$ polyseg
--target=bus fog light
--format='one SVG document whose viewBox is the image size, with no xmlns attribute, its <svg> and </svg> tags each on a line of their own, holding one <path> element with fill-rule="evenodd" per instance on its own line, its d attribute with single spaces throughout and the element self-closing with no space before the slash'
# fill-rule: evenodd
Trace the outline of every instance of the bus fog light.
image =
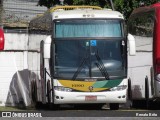
<svg viewBox="0 0 160 120">
<path fill-rule="evenodd" d="M 56 99 L 59 99 L 59 96 L 56 96 Z"/>
<path fill-rule="evenodd" d="M 122 98 L 125 98 L 127 96 L 123 95 Z"/>
<path fill-rule="evenodd" d="M 156 79 L 156 80 L 160 82 L 160 74 L 157 74 Z"/>
<path fill-rule="evenodd" d="M 127 85 L 119 85 L 121 86 L 114 87 L 109 90 L 113 91 L 119 91 L 123 90 L 127 88 Z"/>
<path fill-rule="evenodd" d="M 60 91 L 71 92 L 73 90 L 71 88 L 67 88 L 62 86 L 57 86 L 53 88 L 58 91 Z"/>
</svg>

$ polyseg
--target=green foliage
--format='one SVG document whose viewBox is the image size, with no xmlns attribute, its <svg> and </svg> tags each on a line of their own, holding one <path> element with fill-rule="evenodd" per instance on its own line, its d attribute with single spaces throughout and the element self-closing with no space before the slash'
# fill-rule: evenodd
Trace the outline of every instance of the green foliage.
<svg viewBox="0 0 160 120">
<path fill-rule="evenodd" d="M 39 0 L 38 5 L 43 6 L 47 6 L 45 7 L 49 8 L 53 6 L 61 4 L 60 3 L 60 1 L 58 0 Z M 64 0 L 64 3 L 70 5 L 71 5 L 75 2 L 72 2 L 75 0 Z"/>
<path fill-rule="evenodd" d="M 159 1 L 160 1 L 160 0 L 113 0 L 114 4 L 115 10 L 120 11 L 123 15 L 124 13 L 124 15 L 126 19 L 127 21 L 127 19 L 133 10 L 134 9 L 138 7 L 140 3 L 144 3 L 146 5 L 150 5 L 155 3 Z M 99 6 L 105 8 L 111 8 L 111 7 L 108 0 L 64 0 L 64 4 L 69 5 L 92 5 Z M 38 4 L 41 6 L 47 6 L 45 7 L 49 8 L 55 5 L 60 4 L 59 0 L 39 0 Z M 108 1 L 107 3 L 106 1 L 107 1 Z"/>
<path fill-rule="evenodd" d="M 98 6 L 105 7 L 106 3 L 105 0 L 74 0 L 73 5 L 89 5 Z"/>
<path fill-rule="evenodd" d="M 148 5 L 147 6 L 155 3 L 159 1 L 160 1 L 160 0 L 114 0 L 115 9 L 118 11 L 120 11 L 123 15 L 124 13 L 124 15 L 126 19 L 127 20 L 132 11 L 136 8 L 140 7 L 140 3 L 144 3 L 144 5 Z"/>
<path fill-rule="evenodd" d="M 104 0 L 64 0 L 64 4 L 69 5 L 92 5 L 104 7 L 106 6 L 106 1 Z M 38 5 L 43 6 L 47 6 L 45 7 L 49 8 L 56 5 L 60 4 L 59 0 L 39 0 Z"/>
</svg>

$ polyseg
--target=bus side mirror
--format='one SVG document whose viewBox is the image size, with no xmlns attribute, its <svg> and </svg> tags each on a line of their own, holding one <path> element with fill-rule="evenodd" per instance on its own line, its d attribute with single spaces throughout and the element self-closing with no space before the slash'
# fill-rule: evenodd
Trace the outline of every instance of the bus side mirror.
<svg viewBox="0 0 160 120">
<path fill-rule="evenodd" d="M 129 54 L 132 56 L 136 55 L 136 50 L 135 39 L 133 35 L 129 34 L 128 34 L 127 38 L 129 43 Z"/>
<path fill-rule="evenodd" d="M 48 36 L 44 41 L 44 57 L 45 59 L 49 59 L 50 58 L 50 54 L 51 44 L 51 36 Z"/>
<path fill-rule="evenodd" d="M 2 29 L 0 29 L 0 50 L 3 50 L 4 48 L 4 33 Z"/>
</svg>

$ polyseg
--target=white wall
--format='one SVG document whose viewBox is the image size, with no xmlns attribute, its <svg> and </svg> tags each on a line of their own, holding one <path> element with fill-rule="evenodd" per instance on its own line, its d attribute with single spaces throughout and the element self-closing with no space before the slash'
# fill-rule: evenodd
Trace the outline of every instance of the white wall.
<svg viewBox="0 0 160 120">
<path fill-rule="evenodd" d="M 28 34 L 26 33 L 15 32 L 12 28 L 9 32 L 5 29 L 5 47 L 4 51 L 0 51 L 0 106 L 9 105 L 18 105 L 19 102 L 23 99 L 24 102 L 27 106 L 31 104 L 30 93 L 29 94 L 30 84 L 30 80 L 29 76 L 30 72 L 27 67 L 30 66 L 33 71 L 36 72 L 38 68 L 35 67 L 39 62 L 37 58 L 38 54 L 34 53 L 30 55 L 34 57 L 28 59 L 27 47 L 28 43 Z M 4 12 L 4 22 L 9 24 L 12 23 L 27 22 L 27 23 L 38 14 L 40 14 L 44 13 L 47 9 L 46 7 L 38 6 L 37 7 L 38 0 L 4 0 L 3 4 Z M 31 60 L 29 66 L 28 64 L 28 60 L 32 59 Z M 12 34 L 10 31 L 12 30 Z"/>
<path fill-rule="evenodd" d="M 28 69 L 27 56 L 27 48 L 28 36 L 27 34 L 19 33 L 5 33 L 5 47 L 4 51 L 0 51 L 0 82 L 1 80 L 0 89 L 0 106 L 9 105 L 18 105 L 20 101 L 24 100 L 25 105 L 27 105 L 27 106 L 31 103 L 30 98 L 30 92 L 29 94 L 30 84 L 28 75 L 29 73 Z"/>
<path fill-rule="evenodd" d="M 28 38 L 28 34 L 20 33 L 5 33 L 5 46 L 4 50 L 14 50 L 12 51 L 19 50 L 27 50 Z"/>
</svg>

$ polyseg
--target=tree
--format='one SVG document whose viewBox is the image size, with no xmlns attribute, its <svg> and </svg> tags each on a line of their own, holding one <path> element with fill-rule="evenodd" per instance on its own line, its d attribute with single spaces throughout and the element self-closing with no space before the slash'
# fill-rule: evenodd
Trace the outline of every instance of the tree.
<svg viewBox="0 0 160 120">
<path fill-rule="evenodd" d="M 133 10 L 134 9 L 138 7 L 140 3 L 144 3 L 146 5 L 150 5 L 155 3 L 159 1 L 160 1 L 160 0 L 113 0 L 114 4 L 115 10 L 120 11 L 123 15 L 124 13 L 124 15 L 126 19 L 126 21 Z M 111 8 L 111 6 L 109 4 L 109 0 L 64 0 L 64 4 L 71 5 L 94 5 L 99 6 L 105 8 Z M 39 0 L 38 4 L 41 6 L 47 6 L 45 7 L 49 8 L 58 4 L 60 4 L 59 0 Z"/>
<path fill-rule="evenodd" d="M 39 0 L 38 5 L 43 6 L 47 6 L 45 7 L 49 8 L 57 4 L 59 4 L 59 0 Z"/>
<path fill-rule="evenodd" d="M 3 10 L 3 0 L 0 0 L 0 28 L 2 26 L 2 22 Z"/>
<path fill-rule="evenodd" d="M 139 1 L 137 0 L 114 0 L 115 9 L 118 11 L 120 11 L 125 17 L 127 19 L 133 10 L 133 9 L 138 7 Z"/>
<path fill-rule="evenodd" d="M 140 3 L 145 3 L 143 4 L 147 6 L 153 4 L 159 1 L 160 1 L 160 0 L 114 0 L 115 9 L 118 11 L 120 11 L 123 15 L 124 13 L 124 15 L 126 19 L 127 20 L 131 13 L 134 9 L 140 7 Z"/>
<path fill-rule="evenodd" d="M 58 0 L 39 0 L 38 5 L 43 6 L 47 6 L 45 7 L 49 8 L 53 6 L 61 4 L 60 3 L 60 1 Z M 72 5 L 74 0 L 64 0 L 64 3 L 70 5 Z"/>
<path fill-rule="evenodd" d="M 64 0 L 64 4 L 71 5 L 95 5 L 103 7 L 106 7 L 107 6 L 106 1 L 108 0 L 104 1 L 106 0 Z M 59 0 L 39 0 L 38 5 L 43 6 L 47 6 L 45 7 L 49 8 L 58 4 L 60 4 Z"/>
</svg>

